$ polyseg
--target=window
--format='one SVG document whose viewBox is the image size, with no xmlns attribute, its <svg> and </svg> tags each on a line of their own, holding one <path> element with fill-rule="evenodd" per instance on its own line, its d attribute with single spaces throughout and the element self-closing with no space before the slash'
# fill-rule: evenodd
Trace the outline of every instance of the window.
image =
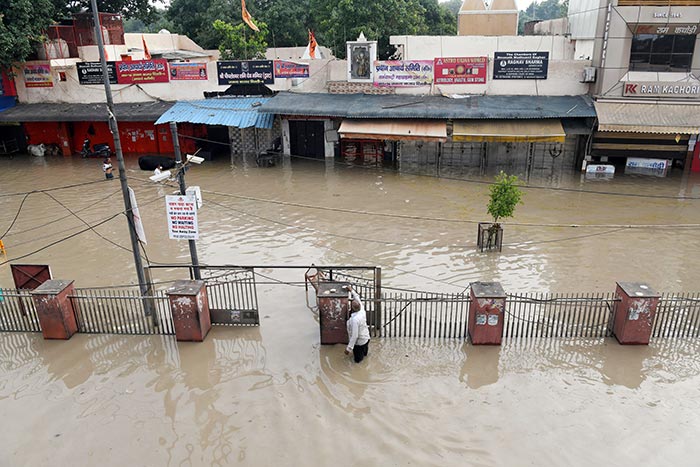
<svg viewBox="0 0 700 467">
<path fill-rule="evenodd" d="M 680 72 L 690 72 L 696 38 L 696 35 L 681 35 L 635 34 L 632 40 L 630 63 L 630 71 Z"/>
</svg>

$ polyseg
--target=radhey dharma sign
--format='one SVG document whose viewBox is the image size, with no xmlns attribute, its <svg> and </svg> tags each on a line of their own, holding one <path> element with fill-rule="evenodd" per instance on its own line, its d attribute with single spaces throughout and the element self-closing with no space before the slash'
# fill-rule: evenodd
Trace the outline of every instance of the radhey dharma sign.
<svg viewBox="0 0 700 467">
<path fill-rule="evenodd" d="M 624 82 L 623 95 L 631 97 L 684 97 L 689 98 L 700 97 L 700 82 L 695 82 L 691 83 L 685 82 Z"/>
<path fill-rule="evenodd" d="M 549 52 L 494 52 L 493 79 L 547 79 L 549 55 Z"/>
<path fill-rule="evenodd" d="M 197 203 L 196 196 L 194 195 L 166 195 L 166 207 L 168 222 L 169 239 L 198 240 Z"/>
</svg>

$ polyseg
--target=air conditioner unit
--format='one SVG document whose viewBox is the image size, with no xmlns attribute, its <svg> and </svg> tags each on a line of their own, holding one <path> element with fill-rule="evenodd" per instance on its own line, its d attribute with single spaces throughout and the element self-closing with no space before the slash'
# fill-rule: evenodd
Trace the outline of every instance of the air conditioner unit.
<svg viewBox="0 0 700 467">
<path fill-rule="evenodd" d="M 584 67 L 583 72 L 583 77 L 582 82 L 585 83 L 595 83 L 596 79 L 596 68 L 594 67 Z"/>
</svg>

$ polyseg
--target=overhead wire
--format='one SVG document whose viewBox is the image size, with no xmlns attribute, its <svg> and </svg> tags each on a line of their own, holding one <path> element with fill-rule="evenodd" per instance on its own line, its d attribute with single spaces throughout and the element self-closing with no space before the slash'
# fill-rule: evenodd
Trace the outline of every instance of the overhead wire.
<svg viewBox="0 0 700 467">
<path fill-rule="evenodd" d="M 28 192 L 30 193 L 25 194 L 22 200 L 21 201 L 16 213 L 13 219 L 8 227 L 2 235 L 0 235 L 0 240 L 2 240 L 10 231 L 15 224 L 20 215 L 21 212 L 25 202 L 32 193 L 33 192 Z"/>
</svg>

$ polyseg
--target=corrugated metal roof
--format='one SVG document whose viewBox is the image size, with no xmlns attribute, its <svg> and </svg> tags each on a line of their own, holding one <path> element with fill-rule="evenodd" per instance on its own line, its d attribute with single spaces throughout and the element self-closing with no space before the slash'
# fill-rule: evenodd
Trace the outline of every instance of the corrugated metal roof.
<svg viewBox="0 0 700 467">
<path fill-rule="evenodd" d="M 89 104 L 42 103 L 40 104 L 21 104 L 0 113 L 0 122 L 66 122 L 89 121 L 108 121 L 107 104 L 94 103 Z M 130 121 L 149 122 L 154 121 L 173 106 L 172 102 L 155 101 L 157 102 L 131 103 L 120 103 L 114 105 L 115 113 L 118 121 Z"/>
<path fill-rule="evenodd" d="M 159 118 L 156 124 L 175 122 L 179 123 L 184 122 L 212 125 L 218 125 L 245 128 L 253 127 L 262 128 L 272 128 L 274 115 L 259 112 L 260 106 L 270 99 L 258 97 L 252 98 L 221 98 L 192 101 L 179 101 Z"/>
<path fill-rule="evenodd" d="M 348 118 L 437 119 L 530 119 L 595 117 L 595 111 L 591 100 L 586 96 L 471 96 L 459 99 L 436 96 L 342 94 L 302 94 L 283 92 L 275 96 L 262 106 L 258 111 L 284 115 L 337 117 Z"/>
<path fill-rule="evenodd" d="M 672 104 L 654 104 L 607 102 L 597 101 L 595 107 L 598 115 L 599 131 L 669 134 L 700 134 L 700 106 L 696 105 Z"/>
</svg>

